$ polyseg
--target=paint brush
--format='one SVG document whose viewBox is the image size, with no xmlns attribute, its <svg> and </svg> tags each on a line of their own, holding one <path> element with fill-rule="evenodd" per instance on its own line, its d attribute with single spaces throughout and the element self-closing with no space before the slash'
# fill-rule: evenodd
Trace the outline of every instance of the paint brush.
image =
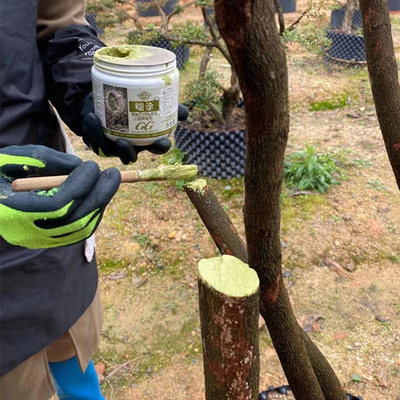
<svg viewBox="0 0 400 400">
<path fill-rule="evenodd" d="M 139 170 L 121 171 L 121 183 L 133 182 L 150 181 L 183 180 L 188 180 L 193 178 L 197 175 L 198 171 L 197 165 L 185 165 L 175 164 L 177 165 L 164 166 L 152 169 Z M 56 176 L 35 177 L 16 179 L 12 184 L 12 190 L 15 192 L 20 192 L 34 190 L 48 190 L 62 184 L 68 177 L 68 175 L 60 175 Z"/>
</svg>

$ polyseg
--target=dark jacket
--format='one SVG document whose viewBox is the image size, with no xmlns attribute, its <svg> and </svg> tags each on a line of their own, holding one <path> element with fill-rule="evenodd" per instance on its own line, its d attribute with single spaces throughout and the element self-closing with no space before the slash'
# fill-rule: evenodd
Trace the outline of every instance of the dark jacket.
<svg viewBox="0 0 400 400">
<path fill-rule="evenodd" d="M 93 51 L 104 45 L 84 20 L 84 0 L 0 0 L 0 147 L 11 145 L 40 144 L 64 151 L 64 141 L 55 116 L 48 101 L 54 105 L 63 120 L 73 130 L 79 126 L 79 113 L 84 98 L 91 90 L 91 68 Z M 94 259 L 89 264 L 84 257 L 84 243 L 52 249 L 31 250 L 11 245 L 0 238 L 0 375 L 4 374 L 32 355 L 59 338 L 82 314 L 91 303 L 97 288 L 97 267 Z"/>
</svg>

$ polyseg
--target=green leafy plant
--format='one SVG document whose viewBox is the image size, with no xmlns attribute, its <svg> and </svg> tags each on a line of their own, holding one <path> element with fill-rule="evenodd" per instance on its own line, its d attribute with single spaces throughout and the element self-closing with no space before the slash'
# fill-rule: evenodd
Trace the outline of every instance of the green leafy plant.
<svg viewBox="0 0 400 400">
<path fill-rule="evenodd" d="M 323 49 L 328 49 L 331 45 L 331 40 L 326 37 L 326 31 L 320 27 L 317 27 L 311 24 L 298 28 L 290 30 L 285 30 L 282 35 L 283 42 L 287 44 L 292 43 L 297 43 L 307 50 L 313 53 L 320 55 L 323 53 Z"/>
<path fill-rule="evenodd" d="M 284 176 L 289 187 L 298 189 L 299 190 L 316 190 L 324 194 L 332 185 L 340 183 L 332 177 L 337 169 L 336 163 L 328 153 L 316 153 L 316 147 L 314 146 L 306 145 L 306 150 L 297 151 L 288 157 L 284 164 Z"/>
<path fill-rule="evenodd" d="M 185 89 L 185 97 L 191 100 L 197 112 L 206 112 L 210 111 L 210 108 L 217 108 L 220 112 L 222 107 L 220 96 L 222 87 L 218 80 L 219 77 L 217 72 L 211 70 L 207 70 L 202 77 L 193 80 L 188 83 Z"/>
</svg>

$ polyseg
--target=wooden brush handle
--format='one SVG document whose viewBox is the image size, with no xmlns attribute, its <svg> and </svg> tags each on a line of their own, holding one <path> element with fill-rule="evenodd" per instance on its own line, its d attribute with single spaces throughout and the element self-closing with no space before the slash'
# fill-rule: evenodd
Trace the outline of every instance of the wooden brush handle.
<svg viewBox="0 0 400 400">
<path fill-rule="evenodd" d="M 11 187 L 14 192 L 19 192 L 35 190 L 48 190 L 55 187 L 60 186 L 68 177 L 68 175 L 60 175 L 58 176 L 36 177 L 17 179 L 12 183 Z M 139 171 L 132 170 L 134 171 L 121 171 L 121 183 L 128 182 L 138 182 L 140 179 L 140 175 Z"/>
</svg>

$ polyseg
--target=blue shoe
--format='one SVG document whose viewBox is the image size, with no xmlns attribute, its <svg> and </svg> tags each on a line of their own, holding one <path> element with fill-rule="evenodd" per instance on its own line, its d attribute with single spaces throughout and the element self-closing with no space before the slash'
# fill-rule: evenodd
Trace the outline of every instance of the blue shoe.
<svg viewBox="0 0 400 400">
<path fill-rule="evenodd" d="M 82 374 L 77 358 L 74 357 L 66 361 L 53 363 L 49 362 L 50 369 L 54 382 L 58 397 L 61 399 L 78 400 L 105 400 L 101 393 L 98 377 L 94 367 L 93 361 L 90 362 L 85 372 Z"/>
</svg>

